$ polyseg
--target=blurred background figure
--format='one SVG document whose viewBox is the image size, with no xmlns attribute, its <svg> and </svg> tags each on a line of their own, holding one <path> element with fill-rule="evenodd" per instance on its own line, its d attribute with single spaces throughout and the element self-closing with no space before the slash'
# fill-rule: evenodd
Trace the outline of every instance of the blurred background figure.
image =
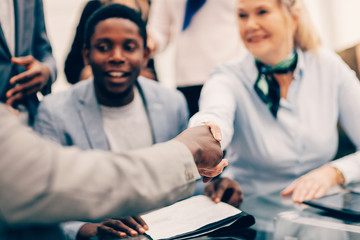
<svg viewBox="0 0 360 240">
<path fill-rule="evenodd" d="M 360 39 L 360 31 L 355 31 L 357 24 L 360 20 L 360 16 L 357 9 L 360 7 L 360 1 L 356 0 L 347 0 L 349 1 L 335 0 L 331 1 L 325 0 L 319 0 L 315 1 L 309 0 L 304 0 L 305 4 L 310 7 L 309 10 L 311 16 L 314 21 L 315 26 L 323 40 L 325 46 L 337 51 L 356 44 Z M 88 0 L 64 0 L 60 1 L 48 0 L 44 0 L 44 7 L 47 26 L 47 32 L 53 47 L 53 54 L 56 60 L 58 68 L 58 78 L 52 89 L 55 92 L 71 87 L 67 81 L 64 72 L 64 63 L 74 39 L 76 27 L 78 24 L 82 11 Z M 154 56 L 158 78 L 161 83 L 168 87 L 174 87 L 174 83 L 173 54 L 174 47 L 170 44 L 165 50 Z"/>
<path fill-rule="evenodd" d="M 0 74 L 1 78 L 0 83 L 0 101 L 19 109 L 20 115 L 22 122 L 31 125 L 37 110 L 38 100 L 36 93 L 40 91 L 44 95 L 50 93 L 52 84 L 56 78 L 56 67 L 55 60 L 52 55 L 52 49 L 46 32 L 42 0 L 1 0 L 0 4 Z"/>
<path fill-rule="evenodd" d="M 352 70 L 355 71 L 357 78 L 360 79 L 360 43 L 358 43 L 348 48 L 341 50 L 337 52 L 344 61 L 346 63 L 347 63 Z"/>
<path fill-rule="evenodd" d="M 86 20 L 90 17 L 90 15 L 101 7 L 110 4 L 116 3 L 125 5 L 138 11 L 141 16 L 145 22 L 147 21 L 149 12 L 150 4 L 150 0 L 89 0 L 86 4 L 82 12 L 76 31 L 74 39 L 72 44 L 71 49 L 67 56 L 65 61 L 64 70 L 66 77 L 67 81 L 72 84 L 76 83 L 80 80 L 88 79 L 92 74 L 90 66 L 86 66 L 83 59 L 83 52 L 82 54 L 83 44 L 84 32 Z M 153 59 L 148 60 L 148 67 L 143 69 L 141 75 L 148 78 L 152 79 L 156 79 L 156 74 Z"/>
<path fill-rule="evenodd" d="M 337 52 L 339 55 L 350 68 L 355 72 L 358 79 L 359 79 L 360 75 L 360 43 L 357 43 L 357 44 Z M 338 126 L 339 136 L 339 144 L 338 151 L 334 159 L 342 157 L 348 154 L 355 152 L 356 149 L 354 144 L 353 143 L 346 134 L 343 129 L 341 125 Z"/>
<path fill-rule="evenodd" d="M 238 56 L 242 51 L 242 45 L 240 40 L 235 16 L 236 0 L 153 0 L 149 16 L 148 29 L 150 37 L 149 47 L 154 50 L 155 55 L 161 52 L 171 43 L 175 43 L 175 85 L 184 95 L 187 100 L 191 116 L 198 111 L 198 100 L 202 86 L 207 79 L 210 73 L 216 64 Z"/>
</svg>

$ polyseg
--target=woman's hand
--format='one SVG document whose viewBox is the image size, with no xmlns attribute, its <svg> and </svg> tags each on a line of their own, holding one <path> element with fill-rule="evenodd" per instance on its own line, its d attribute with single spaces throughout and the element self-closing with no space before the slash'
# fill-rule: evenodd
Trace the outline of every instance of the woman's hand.
<svg viewBox="0 0 360 240">
<path fill-rule="evenodd" d="M 222 160 L 217 166 L 210 168 L 198 168 L 200 175 L 203 176 L 202 181 L 205 183 L 209 182 L 210 180 L 219 175 L 220 175 L 225 167 L 228 166 L 228 160 L 226 159 L 222 159 Z"/>
<path fill-rule="evenodd" d="M 219 143 L 222 139 L 222 136 L 220 127 L 214 122 L 212 121 L 205 121 L 207 122 L 202 122 L 201 125 L 205 125 L 210 127 L 210 130 L 212 134 L 216 141 L 217 140 Z"/>
<path fill-rule="evenodd" d="M 325 165 L 317 169 L 313 170 L 297 179 L 281 192 L 281 195 L 286 196 L 292 194 L 292 200 L 295 202 L 301 202 L 324 196 L 329 188 L 338 184 L 337 177 L 338 176 L 336 168 L 329 165 Z"/>
</svg>

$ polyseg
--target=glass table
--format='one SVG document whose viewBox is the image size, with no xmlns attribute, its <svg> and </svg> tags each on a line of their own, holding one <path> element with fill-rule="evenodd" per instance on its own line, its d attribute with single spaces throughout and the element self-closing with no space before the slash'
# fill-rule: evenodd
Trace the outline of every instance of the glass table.
<svg viewBox="0 0 360 240">
<path fill-rule="evenodd" d="M 255 239 L 276 240 L 295 240 L 299 239 L 310 240 L 314 239 L 335 240 L 360 239 L 360 219 L 351 218 L 327 212 L 326 211 L 310 207 L 304 204 L 293 203 L 289 197 L 282 197 L 279 192 L 274 192 L 247 198 L 242 205 L 241 209 L 247 212 L 255 217 L 256 223 L 251 227 L 256 231 L 256 235 Z"/>
<path fill-rule="evenodd" d="M 242 210 L 255 217 L 256 223 L 248 229 L 234 227 L 222 229 L 205 236 L 198 237 L 193 239 L 202 240 L 225 239 L 230 240 L 234 239 L 259 240 L 310 240 L 314 239 L 319 240 L 345 240 L 360 239 L 360 221 L 352 219 L 331 215 L 330 213 L 301 204 L 293 203 L 290 197 L 281 197 L 280 192 L 272 192 L 246 198 L 241 207 Z M 128 239 L 140 240 L 151 239 L 145 236 L 140 236 Z"/>
</svg>

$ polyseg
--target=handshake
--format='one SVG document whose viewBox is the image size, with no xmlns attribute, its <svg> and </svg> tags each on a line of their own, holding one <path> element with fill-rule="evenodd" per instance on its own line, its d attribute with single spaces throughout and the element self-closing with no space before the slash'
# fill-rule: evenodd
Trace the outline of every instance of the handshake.
<svg viewBox="0 0 360 240">
<path fill-rule="evenodd" d="M 228 164 L 227 160 L 222 158 L 223 157 L 223 153 L 221 149 L 219 141 L 222 139 L 220 130 L 217 125 L 209 124 L 205 123 L 203 126 L 199 126 L 190 128 L 184 131 L 176 137 L 174 139 L 186 145 L 192 154 L 194 158 L 195 163 L 201 176 L 203 176 L 203 182 L 209 182 L 213 178 L 219 175 Z"/>
</svg>

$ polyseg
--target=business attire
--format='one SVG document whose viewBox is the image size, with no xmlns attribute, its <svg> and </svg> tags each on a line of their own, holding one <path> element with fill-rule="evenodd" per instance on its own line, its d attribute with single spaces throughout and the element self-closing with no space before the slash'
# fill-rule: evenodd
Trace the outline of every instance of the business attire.
<svg viewBox="0 0 360 240">
<path fill-rule="evenodd" d="M 5 26 L 0 26 L 0 74 L 1 78 L 0 85 L 0 98 L 1 102 L 6 102 L 6 92 L 13 87 L 9 82 L 10 78 L 24 71 L 26 68 L 11 63 L 11 57 L 17 57 L 31 55 L 39 61 L 47 65 L 50 71 L 50 78 L 46 86 L 41 90 L 42 94 L 48 94 L 51 90 L 51 84 L 56 80 L 56 64 L 53 56 L 51 47 L 46 33 L 42 0 L 13 0 L 15 37 L 14 50 L 12 51 L 8 45 L 7 40 L 2 29 Z M 34 117 L 38 104 L 38 100 L 35 94 L 21 103 L 26 107 L 30 118 L 30 124 Z"/>
<path fill-rule="evenodd" d="M 45 136 L 65 146 L 77 146 L 83 150 L 94 149 L 111 150 L 105 133 L 101 109 L 96 97 L 95 92 L 93 79 L 81 81 L 68 91 L 61 92 L 51 95 L 45 97 L 39 107 L 37 116 L 34 125 L 35 130 Z M 175 90 L 162 87 L 159 83 L 140 77 L 136 85 L 142 97 L 149 120 L 153 138 L 153 143 L 158 143 L 170 140 L 186 129 L 188 120 L 188 112 L 185 99 L 181 94 Z"/>
<path fill-rule="evenodd" d="M 186 29 L 183 29 L 187 0 L 152 0 L 147 28 L 150 35 L 156 43 L 156 50 L 155 54 L 164 50 L 171 40 L 175 43 L 175 77 L 176 85 L 185 95 L 188 101 L 191 115 L 198 110 L 198 99 L 200 92 L 202 86 L 208 78 L 212 70 L 217 64 L 239 56 L 244 51 L 242 45 L 238 31 L 238 26 L 236 16 L 236 0 L 206 0 L 204 4 L 196 11 Z"/>
<path fill-rule="evenodd" d="M 79 83 L 69 90 L 51 95 L 46 96 L 40 105 L 34 126 L 35 130 L 45 136 L 65 146 L 77 146 L 84 150 L 91 149 L 98 149 L 110 151 L 115 151 L 115 149 L 111 148 L 110 137 L 106 134 L 102 110 L 98 102 L 95 93 L 93 78 Z M 188 112 L 185 99 L 180 92 L 163 87 L 154 81 L 139 77 L 136 86 L 145 108 L 149 122 L 152 140 L 149 145 L 167 141 L 173 138 L 186 129 L 188 120 Z M 138 149 L 141 144 L 139 138 L 145 138 L 145 132 L 133 133 L 129 133 L 125 132 L 127 128 L 131 129 L 136 123 L 134 118 L 130 126 L 122 125 L 115 126 L 123 129 L 124 134 L 142 134 L 142 137 L 135 137 L 136 142 L 133 144 L 125 142 L 127 136 L 123 136 L 125 140 L 115 139 L 124 143 L 129 149 L 122 147 L 122 149 L 130 150 L 130 145 Z M 73 222 L 63 224 L 63 228 L 68 239 L 75 239 L 78 232 L 85 222 Z M 142 118 L 139 127 L 145 125 Z M 117 111 L 109 109 L 110 113 Z M 130 114 L 130 112 L 125 112 L 121 114 Z"/>
<path fill-rule="evenodd" d="M 230 163 L 223 174 L 239 182 L 242 188 L 245 197 L 262 193 L 280 191 L 297 178 L 304 174 L 329 162 L 334 156 L 338 146 L 337 127 L 338 119 L 359 151 L 360 147 L 360 125 L 358 120 L 360 116 L 360 84 L 355 75 L 336 54 L 328 50 L 321 48 L 314 52 L 297 50 L 298 60 L 294 74 L 294 78 L 289 87 L 286 99 L 281 99 L 276 119 L 255 91 L 254 86 L 258 73 L 254 57 L 250 54 L 217 67 L 204 87 L 200 100 L 200 112 L 190 120 L 190 126 L 196 125 L 204 121 L 212 120 L 220 126 L 223 138 L 221 144 L 223 148 L 227 149 L 227 157 Z M 340 170 L 344 173 L 347 182 L 359 180 L 360 173 L 357 178 L 339 165 Z M 359 155 L 353 154 L 348 156 L 353 163 L 360 162 Z M 360 172 L 359 165 L 356 171 Z"/>
<path fill-rule="evenodd" d="M 0 105 L 0 150 L 1 154 L 0 169 L 0 239 L 42 239 L 60 239 L 61 233 L 55 224 L 68 220 L 98 221 L 106 217 L 116 218 L 138 214 L 167 205 L 191 195 L 194 189 L 194 181 L 200 177 L 191 153 L 185 145 L 177 141 L 171 141 L 155 145 L 145 149 L 115 153 L 100 151 L 81 151 L 76 147 L 64 148 L 51 141 L 43 139 L 18 122 L 17 118 L 6 109 L 4 105 Z M 137 171 L 127 171 L 131 168 Z"/>
</svg>

